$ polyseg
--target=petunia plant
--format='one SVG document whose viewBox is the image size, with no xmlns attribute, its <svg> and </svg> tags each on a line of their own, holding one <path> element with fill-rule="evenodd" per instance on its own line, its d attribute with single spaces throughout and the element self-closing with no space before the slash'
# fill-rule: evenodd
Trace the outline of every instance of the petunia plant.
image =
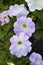
<svg viewBox="0 0 43 65">
<path fill-rule="evenodd" d="M 43 49 L 42 51 L 43 47 L 43 43 L 42 45 L 43 41 L 43 0 L 9 0 L 11 1 L 7 0 L 0 0 L 0 65 L 43 65 Z M 38 43 L 42 42 L 41 43 L 41 44 Z M 37 49 L 38 46 L 39 49 Z M 41 53 L 40 51 L 41 49 Z"/>
</svg>

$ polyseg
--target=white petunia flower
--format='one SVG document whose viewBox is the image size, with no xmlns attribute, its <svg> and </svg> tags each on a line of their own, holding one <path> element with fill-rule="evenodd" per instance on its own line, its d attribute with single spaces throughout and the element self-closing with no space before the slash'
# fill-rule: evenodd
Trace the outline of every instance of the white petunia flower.
<svg viewBox="0 0 43 65">
<path fill-rule="evenodd" d="M 43 0 L 25 0 L 27 3 L 30 11 L 41 10 L 43 9 Z"/>
</svg>

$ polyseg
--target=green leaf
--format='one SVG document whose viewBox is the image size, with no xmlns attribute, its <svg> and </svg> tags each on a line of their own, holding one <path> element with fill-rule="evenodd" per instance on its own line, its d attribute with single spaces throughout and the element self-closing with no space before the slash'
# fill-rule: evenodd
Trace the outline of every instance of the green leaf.
<svg viewBox="0 0 43 65">
<path fill-rule="evenodd" d="M 38 40 L 43 37 L 43 31 L 37 31 L 33 34 L 35 39 Z"/>
<path fill-rule="evenodd" d="M 0 39 L 2 40 L 3 39 L 5 35 L 4 36 L 4 32 L 0 31 Z"/>
</svg>

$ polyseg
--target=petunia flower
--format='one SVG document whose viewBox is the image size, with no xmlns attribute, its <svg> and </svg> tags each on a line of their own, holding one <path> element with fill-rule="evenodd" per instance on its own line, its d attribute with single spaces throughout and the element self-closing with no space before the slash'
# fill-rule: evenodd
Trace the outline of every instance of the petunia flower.
<svg viewBox="0 0 43 65">
<path fill-rule="evenodd" d="M 17 56 L 19 58 L 23 57 L 21 56 L 26 56 L 31 50 L 32 49 L 31 45 L 32 43 L 28 40 L 28 36 L 25 35 L 25 33 L 20 33 L 19 36 L 15 35 L 12 35 L 14 36 L 10 38 L 11 45 L 9 49 L 11 54 Z"/>
<path fill-rule="evenodd" d="M 11 5 L 9 8 L 8 13 L 10 17 L 16 16 L 19 17 L 24 16 L 28 16 L 26 15 L 30 12 L 28 10 L 27 12 L 26 6 L 25 8 L 24 4 L 19 4 L 21 5 L 16 4 L 15 5 Z"/>
<path fill-rule="evenodd" d="M 43 0 L 24 0 L 26 1 L 30 11 L 41 10 L 43 9 Z"/>
<path fill-rule="evenodd" d="M 28 18 L 21 16 L 23 17 L 18 18 L 16 22 L 14 24 L 14 31 L 18 36 L 19 34 L 19 33 L 23 32 L 30 37 L 33 35 L 31 34 L 35 32 L 35 24 L 32 20 L 32 19 L 28 17 Z"/>
<path fill-rule="evenodd" d="M 2 23 L 2 25 L 10 23 L 9 22 L 8 12 L 7 11 L 3 11 L 5 12 L 0 13 L 0 20 Z"/>
<path fill-rule="evenodd" d="M 33 52 L 30 56 L 29 58 L 31 62 L 31 65 L 43 65 L 43 62 L 42 57 L 39 53 Z"/>
</svg>

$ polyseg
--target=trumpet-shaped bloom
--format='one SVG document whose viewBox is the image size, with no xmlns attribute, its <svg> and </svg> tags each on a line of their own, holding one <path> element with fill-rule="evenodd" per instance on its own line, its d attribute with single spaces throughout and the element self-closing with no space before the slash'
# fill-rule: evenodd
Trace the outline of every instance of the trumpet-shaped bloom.
<svg viewBox="0 0 43 65">
<path fill-rule="evenodd" d="M 19 4 L 21 5 L 15 4 L 13 7 L 13 5 L 9 7 L 8 13 L 10 17 L 16 16 L 19 17 L 24 16 L 28 16 L 26 15 L 30 12 L 28 10 L 27 12 L 26 6 L 25 8 L 24 4 Z"/>
<path fill-rule="evenodd" d="M 41 10 L 43 9 L 43 0 L 25 0 L 27 3 L 30 11 Z"/>
<path fill-rule="evenodd" d="M 11 45 L 9 49 L 11 54 L 17 56 L 19 58 L 23 57 L 21 56 L 25 56 L 29 53 L 27 52 L 30 52 L 32 48 L 31 46 L 31 42 L 28 40 L 28 36 L 25 35 L 25 33 L 20 33 L 19 36 L 15 35 L 12 35 L 14 36 L 10 38 Z"/>
<path fill-rule="evenodd" d="M 31 62 L 31 65 L 43 65 L 43 62 L 42 57 L 39 53 L 33 52 L 30 56 L 29 58 Z"/>
<path fill-rule="evenodd" d="M 8 12 L 7 11 L 3 11 L 5 12 L 0 13 L 0 20 L 2 23 L 2 25 L 10 23 L 9 22 Z"/>
<path fill-rule="evenodd" d="M 27 18 L 22 16 L 23 17 L 18 18 L 16 22 L 14 24 L 14 31 L 18 36 L 19 34 L 19 33 L 23 32 L 30 37 L 33 35 L 31 34 L 35 32 L 35 24 L 32 20 L 31 18 Z"/>
</svg>

